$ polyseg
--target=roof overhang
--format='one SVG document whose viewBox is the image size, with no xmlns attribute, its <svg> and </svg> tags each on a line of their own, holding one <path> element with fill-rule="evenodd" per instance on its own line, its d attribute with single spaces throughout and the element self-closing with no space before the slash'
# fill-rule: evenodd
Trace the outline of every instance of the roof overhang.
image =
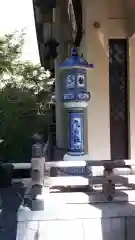
<svg viewBox="0 0 135 240">
<path fill-rule="evenodd" d="M 82 39 L 82 31 L 83 33 L 82 28 L 82 5 L 81 0 L 68 0 L 68 10 L 69 20 L 71 24 L 72 28 L 72 33 L 74 44 L 77 47 L 79 47 L 80 44 Z"/>
<path fill-rule="evenodd" d="M 50 59 L 50 60 L 45 58 L 46 54 L 46 42 L 48 41 L 49 37 L 52 33 L 53 23 L 53 16 L 54 8 L 56 8 L 56 0 L 33 0 L 33 5 L 35 20 L 35 22 L 37 37 L 39 52 L 41 64 L 45 69 L 53 69 L 54 71 L 54 59 Z M 74 34 L 74 45 L 78 47 L 80 44 L 82 37 L 82 9 L 81 0 L 66 0 L 64 4 L 67 5 L 67 19 L 68 23 L 72 29 L 72 35 Z M 75 34 L 74 33 L 73 25 L 76 25 Z M 72 11 L 71 13 L 70 6 L 71 4 L 72 6 Z M 63 29 L 66 29 L 64 25 L 63 24 Z M 71 15 L 75 16 L 72 19 Z M 66 35 L 62 33 L 63 37 Z M 69 32 L 70 37 L 71 39 L 71 36 Z"/>
<path fill-rule="evenodd" d="M 33 5 L 35 21 L 36 32 L 38 45 L 40 58 L 41 65 L 47 69 L 48 69 L 54 68 L 54 62 L 53 60 L 45 59 L 45 51 L 46 51 L 45 47 L 45 43 L 48 39 L 50 35 L 51 28 L 51 24 L 53 20 L 53 10 L 56 6 L 56 0 L 33 0 Z"/>
</svg>

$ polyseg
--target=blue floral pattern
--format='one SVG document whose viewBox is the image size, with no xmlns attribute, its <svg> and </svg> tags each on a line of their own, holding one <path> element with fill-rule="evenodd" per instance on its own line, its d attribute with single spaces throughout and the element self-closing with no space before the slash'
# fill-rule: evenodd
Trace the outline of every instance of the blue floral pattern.
<svg viewBox="0 0 135 240">
<path fill-rule="evenodd" d="M 81 113 L 69 112 L 70 131 L 69 134 L 69 144 L 70 148 L 69 151 L 70 151 L 77 154 L 78 155 L 77 153 L 79 153 L 79 154 L 84 152 L 84 148 L 83 144 L 84 146 L 83 139 L 83 122 L 84 114 L 82 111 Z"/>
</svg>

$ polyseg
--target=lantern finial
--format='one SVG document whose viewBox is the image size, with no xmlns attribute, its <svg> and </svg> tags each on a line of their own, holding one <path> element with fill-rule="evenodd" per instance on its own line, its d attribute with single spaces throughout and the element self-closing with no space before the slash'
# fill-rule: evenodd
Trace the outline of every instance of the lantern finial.
<svg viewBox="0 0 135 240">
<path fill-rule="evenodd" d="M 78 55 L 76 47 L 73 47 L 72 50 L 72 56 L 77 56 Z"/>
</svg>

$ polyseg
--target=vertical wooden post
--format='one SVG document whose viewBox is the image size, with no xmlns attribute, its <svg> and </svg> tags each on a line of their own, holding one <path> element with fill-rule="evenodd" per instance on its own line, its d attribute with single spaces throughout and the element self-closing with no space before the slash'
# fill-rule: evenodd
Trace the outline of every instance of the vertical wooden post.
<svg viewBox="0 0 135 240">
<path fill-rule="evenodd" d="M 47 164 L 48 163 L 45 163 L 44 174 L 44 192 L 45 194 L 49 194 L 50 180 L 50 169 Z"/>
<path fill-rule="evenodd" d="M 103 191 L 104 193 L 107 198 L 108 201 L 112 201 L 115 193 L 115 184 L 113 182 L 114 171 L 112 165 L 111 167 L 111 163 L 108 167 L 108 165 L 104 165 L 104 176 Z"/>
<path fill-rule="evenodd" d="M 37 195 L 42 194 L 42 192 L 44 181 L 44 172 L 45 158 L 43 156 L 43 143 L 42 138 L 39 134 L 35 134 L 33 137 L 34 143 L 32 147 L 32 151 L 31 168 L 32 186 L 32 194 L 33 198 L 36 198 Z"/>
<path fill-rule="evenodd" d="M 86 161 L 86 165 L 85 169 L 88 176 L 89 185 L 88 186 L 89 191 L 92 191 L 93 190 L 92 177 L 92 167 L 93 166 L 89 165 L 89 161 Z"/>
</svg>

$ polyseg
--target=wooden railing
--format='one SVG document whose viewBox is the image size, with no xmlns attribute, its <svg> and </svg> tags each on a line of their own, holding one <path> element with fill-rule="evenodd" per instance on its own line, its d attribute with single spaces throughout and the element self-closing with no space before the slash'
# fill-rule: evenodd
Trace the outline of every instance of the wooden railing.
<svg viewBox="0 0 135 240">
<path fill-rule="evenodd" d="M 132 166 L 135 166 L 135 160 L 113 160 L 115 161 L 107 160 L 99 160 L 75 161 L 66 161 L 60 160 L 62 161 L 57 161 L 45 162 L 45 165 L 50 168 L 53 167 L 59 168 L 64 167 L 83 167 L 98 166 L 102 166 L 108 168 L 123 168 L 127 167 L 132 169 Z M 12 163 L 15 169 L 27 169 L 31 168 L 31 163 Z"/>
<path fill-rule="evenodd" d="M 72 161 L 47 161 L 46 153 L 48 148 L 48 141 L 43 149 L 41 141 L 38 135 L 37 140 L 33 145 L 33 155 L 30 163 L 13 163 L 14 169 L 32 169 L 31 180 L 31 184 L 30 184 L 32 188 L 39 185 L 40 190 L 43 186 L 49 194 L 52 188 L 61 187 L 87 187 L 87 189 L 90 193 L 93 189 L 94 185 L 100 184 L 103 193 L 108 201 L 112 200 L 115 194 L 116 186 L 118 184 L 124 185 L 128 186 L 128 177 L 132 178 L 135 183 L 135 160 L 113 160 L 115 161 L 107 160 L 102 160 Z M 85 177 L 81 176 L 71 176 L 72 174 L 68 176 L 61 176 L 61 170 L 62 168 L 66 169 L 71 168 L 81 168 L 85 169 L 86 175 Z M 52 168 L 56 169 L 59 174 L 55 177 L 51 177 L 51 172 Z M 96 168 L 99 171 L 95 171 Z M 126 168 L 126 173 L 125 171 Z"/>
<path fill-rule="evenodd" d="M 72 186 L 70 187 L 77 186 L 88 186 L 90 192 L 93 188 L 93 184 L 101 184 L 102 186 L 102 190 L 108 201 L 112 201 L 114 194 L 115 196 L 115 187 L 117 183 L 119 183 L 123 184 L 127 183 L 126 175 L 130 176 L 135 174 L 134 168 L 135 164 L 135 161 L 131 160 L 125 160 L 109 161 L 111 160 L 105 161 L 95 161 L 92 160 L 88 161 L 67 161 L 51 162 L 45 163 L 45 170 L 46 174 L 45 175 L 44 184 L 48 190 L 48 192 L 51 187 L 60 186 Z M 52 167 L 58 168 L 81 167 L 85 167 L 86 171 L 87 171 L 88 175 L 87 177 L 72 176 L 54 177 L 50 177 L 50 176 L 49 172 Z M 102 174 L 98 175 L 98 173 L 93 176 L 93 172 L 91 168 L 96 166 L 104 168 L 103 169 Z M 121 168 L 127 168 L 127 172 L 123 175 L 122 173 L 122 169 Z M 121 169 L 121 171 L 116 171 L 119 169 Z"/>
<path fill-rule="evenodd" d="M 135 171 L 134 169 L 135 165 L 135 161 L 133 160 L 118 160 L 112 161 L 108 160 L 94 161 L 92 160 L 88 161 L 65 161 L 49 162 L 45 162 L 45 158 L 44 161 L 45 168 L 44 173 L 44 179 L 43 183 L 44 187 L 48 193 L 49 193 L 52 187 L 74 187 L 79 186 L 81 187 L 86 185 L 90 192 L 93 188 L 93 185 L 100 184 L 102 188 L 102 192 L 103 192 L 107 200 L 110 201 L 112 200 L 115 194 L 115 187 L 118 183 L 119 184 L 127 185 L 127 178 L 128 176 L 133 177 L 134 181 L 135 179 Z M 50 174 L 51 168 L 55 168 L 59 169 L 64 168 L 70 168 L 68 167 L 73 167 L 75 168 L 80 167 L 84 167 L 88 174 L 87 177 L 77 176 L 64 176 L 50 177 Z M 26 163 L 28 164 L 13 164 L 15 169 L 19 168 L 31 168 L 31 163 Z M 92 171 L 91 170 L 92 167 L 97 167 L 101 168 L 102 166 L 102 171 L 100 171 L 100 176 L 99 174 L 95 172 L 94 176 Z M 127 169 L 126 173 L 122 170 L 125 168 Z"/>
</svg>

